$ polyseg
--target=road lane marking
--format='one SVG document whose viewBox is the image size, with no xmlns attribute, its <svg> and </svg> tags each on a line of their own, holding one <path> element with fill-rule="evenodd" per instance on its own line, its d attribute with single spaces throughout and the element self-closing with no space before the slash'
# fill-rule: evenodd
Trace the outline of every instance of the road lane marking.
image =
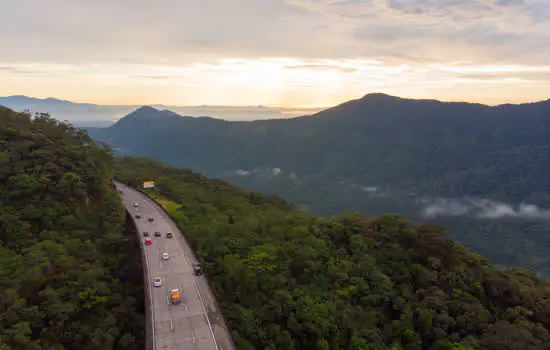
<svg viewBox="0 0 550 350">
<path fill-rule="evenodd" d="M 206 308 L 198 287 L 195 280 L 195 276 L 193 273 L 192 277 L 192 281 L 199 298 L 200 303 L 204 312 L 204 314 L 208 324 L 210 332 L 214 342 L 215 348 L 219 350 L 219 347 L 216 340 L 213 330 L 211 322 L 210 322 Z M 184 251 L 184 260 L 187 266 L 189 271 L 192 271 L 188 262 L 188 258 Z M 183 248 L 182 246 L 182 250 L 185 250 Z"/>
<path fill-rule="evenodd" d="M 170 327 L 171 331 L 174 331 L 173 321 L 171 317 L 170 319 Z"/>
<path fill-rule="evenodd" d="M 188 312 L 188 308 L 187 304 L 184 304 L 185 310 L 187 312 Z"/>
<path fill-rule="evenodd" d="M 188 260 L 186 252 L 187 243 L 185 239 L 178 228 L 172 224 L 170 217 L 164 213 L 156 203 L 143 194 L 133 189 L 143 202 L 147 204 L 155 210 L 155 214 L 159 214 L 157 216 L 161 217 L 165 219 L 172 232 L 179 232 L 181 237 L 177 237 L 176 240 L 180 247 L 180 251 L 183 253 L 186 266 L 191 273 L 193 273 Z M 219 350 L 219 347 L 216 340 L 213 330 L 212 325 L 209 319 L 207 311 L 202 297 L 196 282 L 194 274 L 192 276 L 192 281 L 195 289 L 199 297 L 200 302 L 206 319 L 208 324 L 211 335 L 214 342 L 215 348 Z M 183 244 L 177 239 L 179 238 L 183 239 Z M 153 340 L 155 343 L 154 332 L 154 326 L 153 329 Z M 154 226 L 155 222 L 148 222 Z M 195 338 L 193 335 L 193 342 L 195 342 Z M 169 298 L 166 299 L 169 305 Z M 148 223 L 146 220 L 145 224 Z"/>
</svg>

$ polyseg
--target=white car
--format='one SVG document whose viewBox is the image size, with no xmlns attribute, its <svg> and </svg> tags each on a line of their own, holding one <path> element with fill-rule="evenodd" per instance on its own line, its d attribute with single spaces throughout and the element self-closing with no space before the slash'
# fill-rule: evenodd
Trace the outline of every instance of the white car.
<svg viewBox="0 0 550 350">
<path fill-rule="evenodd" d="M 162 259 L 164 260 L 168 260 L 169 258 L 169 254 L 166 252 L 162 254 Z"/>
<path fill-rule="evenodd" d="M 156 287 L 161 287 L 163 283 L 161 278 L 159 277 L 157 277 L 153 279 L 153 285 Z"/>
<path fill-rule="evenodd" d="M 132 205 L 135 207 L 139 207 L 139 203 L 137 202 L 136 202 Z"/>
</svg>

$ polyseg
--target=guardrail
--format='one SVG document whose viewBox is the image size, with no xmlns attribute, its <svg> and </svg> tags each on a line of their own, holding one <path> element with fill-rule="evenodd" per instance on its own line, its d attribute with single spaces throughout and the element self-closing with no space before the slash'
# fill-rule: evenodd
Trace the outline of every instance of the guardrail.
<svg viewBox="0 0 550 350">
<path fill-rule="evenodd" d="M 148 350 L 156 350 L 154 330 L 154 317 L 153 302 L 151 294 L 151 279 L 149 272 L 148 261 L 143 247 L 140 243 L 141 236 L 134 219 L 128 209 L 125 207 L 126 216 L 130 218 L 132 228 L 137 234 L 141 260 L 143 268 L 145 308 L 146 330 L 146 335 L 145 348 Z M 118 194 L 118 190 L 113 182 L 113 186 Z"/>
<path fill-rule="evenodd" d="M 151 296 L 151 278 L 149 274 L 148 261 L 144 250 L 142 245 L 140 243 L 140 252 L 143 269 L 144 281 L 144 295 L 145 299 L 146 333 L 146 349 L 155 350 L 154 320 L 154 316 L 153 303 Z M 134 220 L 130 213 L 126 209 L 126 215 L 130 217 L 133 227 L 138 235 L 138 239 L 140 239 L 139 232 L 136 225 Z"/>
</svg>

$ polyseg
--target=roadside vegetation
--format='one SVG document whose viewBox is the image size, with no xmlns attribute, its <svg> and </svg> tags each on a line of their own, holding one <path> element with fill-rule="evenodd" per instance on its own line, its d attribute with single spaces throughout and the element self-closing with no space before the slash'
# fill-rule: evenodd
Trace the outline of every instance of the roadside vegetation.
<svg viewBox="0 0 550 350">
<path fill-rule="evenodd" d="M 470 251 L 447 237 L 443 227 L 428 224 L 413 226 L 403 217 L 387 215 L 372 219 L 355 213 L 329 218 L 321 218 L 294 210 L 290 204 L 278 198 L 240 189 L 222 181 L 207 178 L 187 170 L 171 168 L 145 158 L 121 157 L 115 159 L 115 175 L 120 181 L 139 188 L 143 181 L 155 180 L 156 188 L 146 191 L 164 205 L 197 252 L 231 329 L 239 349 L 335 349 L 364 350 L 525 349 L 550 349 L 550 295 L 547 284 L 539 280 L 529 271 L 512 268 L 501 271 L 491 266 L 487 259 Z"/>
<path fill-rule="evenodd" d="M 112 156 L 107 148 L 97 144 L 84 133 L 43 114 L 33 117 L 0 107 L 0 350 L 76 349 L 140 349 L 144 348 L 143 283 L 141 268 L 135 256 L 134 237 L 125 226 L 125 214 L 119 198 L 111 183 Z"/>
</svg>

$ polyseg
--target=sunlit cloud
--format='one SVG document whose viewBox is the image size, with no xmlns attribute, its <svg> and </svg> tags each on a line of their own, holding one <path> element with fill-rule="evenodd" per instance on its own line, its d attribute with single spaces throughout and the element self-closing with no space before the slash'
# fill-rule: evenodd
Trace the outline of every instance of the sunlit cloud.
<svg viewBox="0 0 550 350">
<path fill-rule="evenodd" d="M 155 2 L 135 0 L 81 2 L 61 0 L 18 0 L 2 4 L 4 16 L 0 28 L 0 95 L 23 94 L 40 97 L 52 96 L 70 100 L 100 103 L 201 105 L 329 106 L 376 91 L 407 97 L 473 101 L 491 104 L 545 100 L 550 90 L 550 2 L 546 0 L 255 0 L 166 0 Z"/>
</svg>

